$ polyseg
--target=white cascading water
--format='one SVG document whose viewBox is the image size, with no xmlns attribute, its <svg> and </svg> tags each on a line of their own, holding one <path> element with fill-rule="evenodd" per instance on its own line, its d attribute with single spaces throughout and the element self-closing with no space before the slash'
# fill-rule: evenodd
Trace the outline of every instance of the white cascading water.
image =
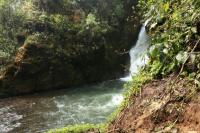
<svg viewBox="0 0 200 133">
<path fill-rule="evenodd" d="M 147 22 L 146 21 L 145 25 L 143 25 L 141 29 L 139 34 L 138 39 L 135 46 L 131 49 L 129 53 L 130 55 L 130 67 L 129 71 L 130 71 L 129 75 L 125 77 L 120 79 L 120 80 L 125 81 L 130 81 L 132 80 L 132 76 L 138 73 L 140 68 L 144 66 L 147 62 L 148 61 L 147 50 L 149 46 L 149 38 L 146 32 L 145 26 Z"/>
<path fill-rule="evenodd" d="M 123 89 L 124 81 L 129 81 L 132 79 L 132 75 L 138 74 L 139 69 L 146 64 L 148 59 L 146 54 L 149 44 L 148 40 L 149 40 L 145 30 L 145 26 L 143 26 L 140 31 L 136 45 L 130 50 L 130 55 L 131 59 L 130 74 L 120 80 L 114 80 L 92 85 L 84 86 L 67 90 L 60 90 L 32 95 L 19 97 L 8 99 L 0 99 L 0 133 L 7 133 L 24 132 L 28 133 L 35 132 L 45 132 L 50 129 L 59 128 L 72 124 L 89 123 L 100 123 L 105 121 L 108 115 L 114 111 L 120 104 L 123 100 Z"/>
</svg>

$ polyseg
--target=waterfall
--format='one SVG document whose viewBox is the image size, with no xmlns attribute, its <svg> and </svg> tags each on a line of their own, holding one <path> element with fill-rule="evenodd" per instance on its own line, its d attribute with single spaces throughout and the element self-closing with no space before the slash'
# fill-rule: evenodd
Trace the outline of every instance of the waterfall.
<svg viewBox="0 0 200 133">
<path fill-rule="evenodd" d="M 138 39 L 134 47 L 130 51 L 130 58 L 131 56 L 130 65 L 130 73 L 125 78 L 121 78 L 121 80 L 113 80 L 91 85 L 82 86 L 70 89 L 66 89 L 53 91 L 31 95 L 12 98 L 10 99 L 0 100 L 0 133 L 3 132 L 7 133 L 10 132 L 46 132 L 50 129 L 63 127 L 69 125 L 84 123 L 96 123 L 94 124 L 105 122 L 107 117 L 117 108 L 124 99 L 123 94 L 124 90 L 123 89 L 124 81 L 129 81 L 132 79 L 132 75 L 138 73 L 140 67 L 144 66 L 147 63 L 148 59 L 146 52 L 148 48 L 149 44 L 149 39 L 146 33 L 144 25 L 141 29 L 139 34 Z"/>
<path fill-rule="evenodd" d="M 146 32 L 145 25 L 146 27 L 147 21 L 142 27 L 139 34 L 138 39 L 135 45 L 131 49 L 129 53 L 130 55 L 130 70 L 129 68 L 130 73 L 125 77 L 120 79 L 120 80 L 125 81 L 130 81 L 132 80 L 132 76 L 138 73 L 140 68 L 144 66 L 147 62 L 148 61 L 147 50 L 149 46 L 149 38 Z"/>
</svg>

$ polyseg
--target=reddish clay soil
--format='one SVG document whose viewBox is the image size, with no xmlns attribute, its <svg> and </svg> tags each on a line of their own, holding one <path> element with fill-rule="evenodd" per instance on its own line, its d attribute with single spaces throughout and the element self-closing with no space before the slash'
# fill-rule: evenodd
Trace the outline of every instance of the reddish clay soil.
<svg viewBox="0 0 200 133">
<path fill-rule="evenodd" d="M 200 133 L 200 94 L 196 86 L 190 81 L 186 79 L 178 79 L 174 76 L 161 80 L 153 81 L 143 86 L 142 89 L 141 94 L 137 95 L 132 95 L 129 103 L 118 115 L 116 119 L 110 124 L 107 132 L 110 133 Z"/>
</svg>

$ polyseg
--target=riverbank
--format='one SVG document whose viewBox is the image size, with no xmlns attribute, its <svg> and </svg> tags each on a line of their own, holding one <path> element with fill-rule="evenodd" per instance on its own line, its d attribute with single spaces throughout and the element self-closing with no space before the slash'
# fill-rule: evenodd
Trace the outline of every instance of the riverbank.
<svg viewBox="0 0 200 133">
<path fill-rule="evenodd" d="M 132 92 L 129 98 L 128 104 L 124 107 L 113 121 L 109 125 L 107 132 L 112 132 L 114 133 L 119 132 L 128 133 L 133 132 L 138 133 L 145 132 L 143 133 L 157 132 L 155 133 L 166 132 L 184 133 L 192 131 L 196 133 L 200 131 L 200 115 L 198 111 L 200 108 L 200 95 L 199 91 L 200 83 L 199 75 L 200 69 L 199 65 L 200 57 L 199 53 L 200 47 L 200 31 L 199 24 L 200 20 L 199 7 L 200 3 L 194 0 L 178 1 L 159 1 L 154 0 L 145 2 L 140 0 L 140 6 L 145 12 L 145 18 L 149 20 L 147 27 L 148 32 L 151 37 L 151 46 L 149 52 L 149 56 L 150 60 L 149 63 L 144 71 L 152 76 L 152 80 L 148 83 L 141 86 L 139 93 Z M 132 82 L 135 82 L 134 78 Z"/>
<path fill-rule="evenodd" d="M 129 133 L 133 132 L 138 133 L 145 132 L 143 133 L 158 132 L 172 132 L 181 133 L 191 131 L 200 131 L 200 122 L 198 110 L 200 109 L 200 98 L 199 88 L 188 78 L 181 79 L 177 79 L 177 75 L 173 75 L 173 74 L 168 77 L 161 79 L 154 79 L 149 75 L 143 73 L 133 79 L 136 82 L 131 83 L 132 87 L 126 94 L 126 98 L 119 108 L 108 118 L 108 123 L 100 125 L 95 125 L 91 124 L 70 126 L 60 129 L 49 131 L 49 133 L 66 133 L 70 132 L 75 133 L 113 133 Z"/>
<path fill-rule="evenodd" d="M 200 131 L 200 115 L 198 110 L 200 109 L 200 101 L 199 96 L 200 98 L 199 88 L 188 79 L 187 78 L 181 79 L 176 79 L 177 75 L 170 75 L 169 77 L 162 79 L 158 80 L 154 80 L 146 84 L 142 84 L 141 91 L 137 94 L 133 94 L 131 95 L 128 103 L 117 116 L 109 125 L 108 132 L 113 133 L 127 133 L 136 132 L 134 133 L 166 132 L 185 133 L 191 131 Z"/>
<path fill-rule="evenodd" d="M 143 133 L 158 132 L 171 132 L 180 133 L 192 131 L 196 132 L 200 131 L 200 115 L 198 111 L 200 108 L 200 95 L 199 91 L 200 83 L 200 56 L 199 54 L 200 46 L 199 42 L 200 38 L 200 8 L 200 2 L 193 0 L 177 1 L 179 0 L 167 1 L 163 2 L 163 1 L 152 0 L 150 1 L 140 1 L 139 6 L 144 13 L 144 18 L 149 21 L 146 27 L 151 38 L 151 46 L 149 52 L 149 56 L 150 60 L 149 63 L 143 71 L 137 76 L 133 77 L 133 81 L 127 84 L 130 90 L 126 93 L 126 97 L 124 101 L 117 111 L 111 116 L 112 119 L 104 127 L 104 132 L 121 133 L 130 133 L 134 132 L 138 133 L 145 132 Z M 98 128 L 92 127 L 93 131 L 92 132 L 102 132 Z M 66 128 L 56 131 L 59 132 L 68 132 Z M 91 132 L 87 128 L 86 130 L 82 130 L 79 132 Z"/>
</svg>

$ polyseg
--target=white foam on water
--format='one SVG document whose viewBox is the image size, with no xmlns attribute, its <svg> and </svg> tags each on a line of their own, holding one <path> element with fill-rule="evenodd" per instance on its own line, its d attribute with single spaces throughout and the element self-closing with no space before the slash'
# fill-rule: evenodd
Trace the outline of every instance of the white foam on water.
<svg viewBox="0 0 200 133">
<path fill-rule="evenodd" d="M 36 126 L 32 126 L 30 131 L 35 131 L 35 128 L 39 128 L 36 130 L 44 130 L 60 126 L 65 126 L 68 124 L 86 123 L 89 122 L 98 123 L 106 120 L 106 118 L 116 107 L 120 105 L 124 98 L 121 91 L 117 91 L 117 89 L 121 89 L 124 87 L 119 85 L 115 86 L 115 83 L 110 84 L 112 83 L 106 84 L 113 81 L 109 81 L 103 83 L 96 86 L 88 86 L 90 89 L 87 90 L 93 90 L 98 89 L 94 92 L 90 93 L 86 90 L 87 91 L 79 90 L 72 93 L 67 93 L 66 91 L 64 95 L 58 96 L 53 96 L 52 99 L 41 99 L 44 101 L 37 102 L 41 104 L 39 110 L 34 110 L 35 112 L 27 118 L 14 112 L 13 108 L 11 107 L 0 108 L 0 133 L 10 132 L 14 129 L 18 127 L 22 127 L 27 125 L 20 124 L 20 120 L 22 119 L 26 120 L 31 119 Z M 138 74 L 139 69 L 147 63 L 148 59 L 146 52 L 149 46 L 148 37 L 145 30 L 145 26 L 143 26 L 140 31 L 136 45 L 130 50 L 131 63 L 130 70 L 130 74 L 120 80 L 125 81 L 131 81 L 133 75 Z M 36 120 L 41 119 L 41 123 Z M 122 81 L 116 80 L 117 83 Z M 34 123 L 35 120 L 39 123 Z M 111 91 L 105 91 L 109 89 Z"/>
<path fill-rule="evenodd" d="M 112 105 L 120 105 L 120 104 L 123 100 L 124 98 L 122 94 L 116 94 L 118 95 L 113 95 L 112 100 L 111 101 Z"/>
<path fill-rule="evenodd" d="M 18 127 L 20 127 L 21 123 L 18 121 L 24 117 L 21 115 L 16 114 L 18 113 L 12 112 L 11 107 L 6 107 L 4 108 L 0 108 L 0 133 L 4 133 L 9 132 Z"/>
</svg>

